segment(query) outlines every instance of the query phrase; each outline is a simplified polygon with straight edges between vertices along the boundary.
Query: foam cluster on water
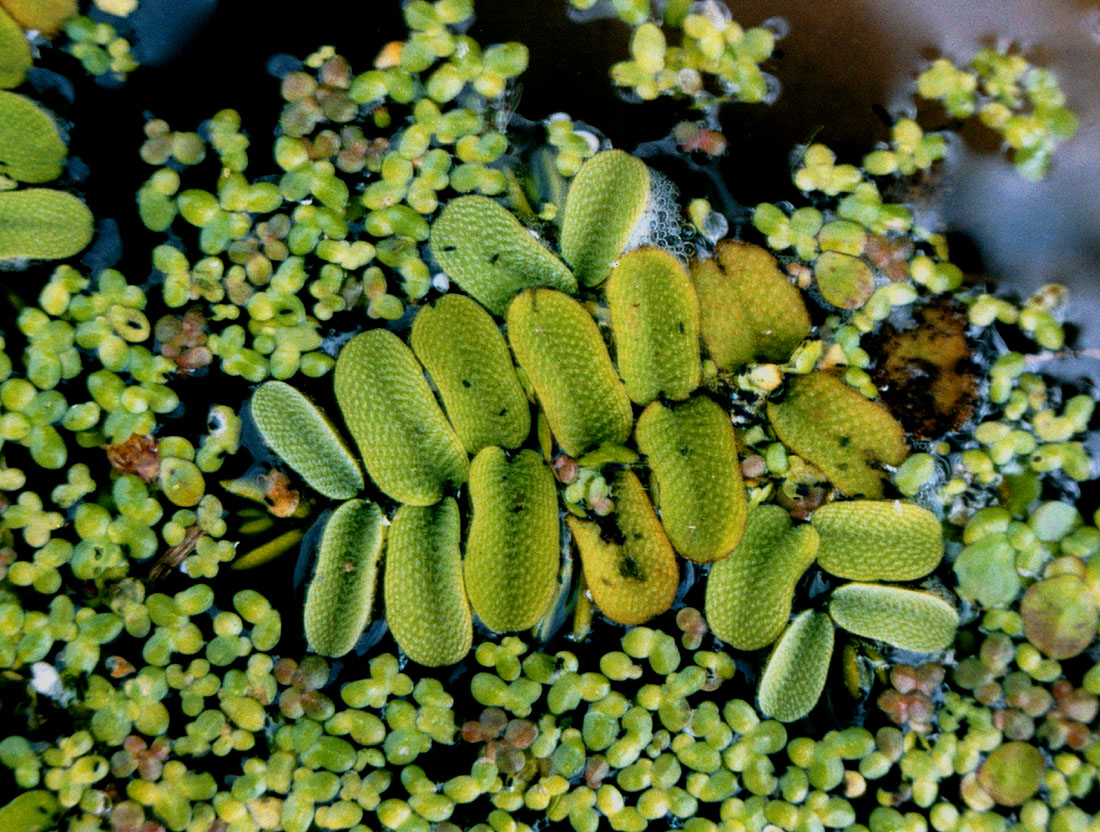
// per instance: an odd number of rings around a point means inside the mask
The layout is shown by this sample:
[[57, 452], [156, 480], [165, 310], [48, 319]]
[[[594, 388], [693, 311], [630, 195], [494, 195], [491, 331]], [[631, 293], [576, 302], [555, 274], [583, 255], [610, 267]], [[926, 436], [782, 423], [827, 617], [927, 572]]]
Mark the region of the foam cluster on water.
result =
[[625, 247], [626, 252], [642, 246], [655, 246], [671, 252], [683, 260], [689, 260], [695, 251], [695, 231], [682, 219], [678, 188], [669, 177], [651, 168], [649, 172], [650, 187], [647, 201], [642, 215], [632, 230]]

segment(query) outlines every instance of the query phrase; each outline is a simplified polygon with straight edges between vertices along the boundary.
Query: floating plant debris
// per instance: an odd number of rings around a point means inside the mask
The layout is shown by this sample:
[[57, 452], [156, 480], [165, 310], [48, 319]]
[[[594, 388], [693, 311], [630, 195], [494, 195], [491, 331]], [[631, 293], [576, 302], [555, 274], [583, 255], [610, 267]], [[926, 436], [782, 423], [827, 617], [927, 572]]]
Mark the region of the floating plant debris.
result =
[[964, 308], [938, 302], [917, 310], [915, 326], [900, 330], [887, 322], [873, 341], [872, 352], [879, 357], [871, 374], [884, 402], [911, 435], [927, 439], [933, 439], [961, 429], [973, 418], [977, 400], [979, 379], [973, 356], [973, 348], [965, 336], [966, 317]]

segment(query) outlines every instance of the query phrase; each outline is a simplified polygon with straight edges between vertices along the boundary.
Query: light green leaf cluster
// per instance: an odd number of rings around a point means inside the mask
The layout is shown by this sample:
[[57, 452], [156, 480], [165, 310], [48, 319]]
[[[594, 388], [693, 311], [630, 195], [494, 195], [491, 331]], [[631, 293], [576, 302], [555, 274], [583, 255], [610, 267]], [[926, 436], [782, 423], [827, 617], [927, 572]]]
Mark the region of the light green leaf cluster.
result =
[[919, 76], [917, 91], [922, 98], [940, 101], [950, 114], [958, 118], [968, 118], [976, 114], [983, 124], [1001, 134], [1020, 176], [1028, 180], [1041, 180], [1048, 172], [1054, 152], [1059, 145], [1074, 136], [1078, 127], [1078, 119], [1065, 105], [1065, 96], [1054, 73], [1048, 69], [1032, 66], [1026, 58], [1017, 52], [991, 48], [977, 50], [967, 66], [957, 66], [946, 58], [939, 58]]

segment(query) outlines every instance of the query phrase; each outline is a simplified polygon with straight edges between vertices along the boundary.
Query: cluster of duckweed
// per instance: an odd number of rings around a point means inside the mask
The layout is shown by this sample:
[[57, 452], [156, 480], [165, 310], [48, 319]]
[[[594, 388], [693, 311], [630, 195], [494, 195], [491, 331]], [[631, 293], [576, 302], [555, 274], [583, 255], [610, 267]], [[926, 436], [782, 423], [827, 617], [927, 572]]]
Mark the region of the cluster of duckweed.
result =
[[[1085, 519], [1071, 503], [1093, 466], [1085, 443], [1094, 405], [1039, 375], [1064, 345], [1058, 287], [1017, 305], [966, 287], [939, 237], [915, 228], [906, 206], [884, 202], [880, 185], [928, 168], [944, 153], [944, 139], [899, 120], [892, 141], [850, 170], [819, 145], [806, 149], [796, 175], [814, 208], [757, 207], [755, 224], [773, 251], [726, 240], [704, 204], [689, 209], [699, 234], [615, 235], [647, 211], [642, 165], [563, 116], [548, 119], [534, 154], [511, 143], [505, 91], [527, 59], [518, 43], [482, 49], [461, 32], [469, 3], [408, 3], [409, 40], [389, 45], [361, 76], [327, 48], [284, 76], [276, 175], [247, 180], [249, 141], [235, 112], [222, 111], [193, 134], [151, 120], [140, 156], [157, 169], [137, 196], [147, 226], [186, 233], [154, 251], [155, 289], [141, 288], [110, 268], [90, 276], [59, 266], [0, 346], [0, 685], [15, 726], [0, 743], [0, 765], [19, 793], [0, 809], [0, 825], [22, 830], [372, 830], [509, 832], [568, 824], [572, 829], [809, 830], [980, 832], [1096, 829], [1085, 807], [1096, 792], [1100, 515]], [[221, 569], [262, 565], [298, 546], [313, 510], [294, 471], [322, 496], [343, 501], [321, 534], [318, 574], [342, 589], [312, 606], [350, 612], [353, 645], [367, 617], [349, 586], [373, 588], [386, 550], [386, 608], [408, 610], [391, 629], [401, 651], [333, 661], [303, 651], [297, 609], [280, 608]], [[430, 502], [381, 513], [359, 464], [318, 408], [287, 384], [266, 382], [251, 408], [295, 409], [298, 435], [271, 442], [292, 473], [247, 465], [237, 404], [211, 406], [201, 437], [178, 421], [195, 376], [320, 377], [335, 365], [336, 396], [369, 474], [397, 473], [395, 502]], [[690, 273], [652, 247], [624, 256], [606, 307], [591, 289], [579, 289], [586, 306], [543, 287], [520, 294], [569, 311], [509, 313], [509, 337], [525, 371], [508, 394], [542, 406], [514, 430], [529, 450], [480, 449], [448, 398], [478, 368], [504, 391], [515, 372], [497, 321], [481, 311], [493, 335], [458, 313], [482, 301], [501, 317], [520, 288], [577, 277], [584, 287], [639, 242], [699, 250]], [[501, 635], [474, 646], [460, 557], [466, 532], [483, 551], [547, 549], [554, 568], [514, 599], [498, 553], [465, 586], [490, 590], [485, 616], [544, 615], [536, 633], [551, 633], [575, 582], [574, 636], [606, 636], [616, 620], [664, 615], [596, 652]], [[707, 57], [717, 34], [733, 47], [739, 29], [673, 2], [666, 13], [686, 38], [657, 68], [648, 5], [614, 4], [634, 27], [643, 98], [666, 80], [670, 64]], [[556, 348], [531, 342], [559, 326], [558, 344], [608, 358], [574, 373], [610, 390], [623, 385], [651, 412], [631, 448], [632, 408], [594, 433], [568, 407], [605, 413], [597, 393], [572, 400], [540, 366]], [[937, 367], [965, 417], [918, 431], [887, 393], [880, 349], [893, 360]], [[674, 558], [693, 544], [693, 484], [706, 476], [735, 496], [706, 519], [727, 557], [710, 566]], [[699, 293], [703, 356], [679, 364], [684, 333], [659, 316], [617, 330], [623, 311], [658, 299], [669, 320]], [[394, 416], [370, 389], [427, 410], [409, 457], [407, 436], [369, 434]], [[367, 315], [372, 353], [338, 367], [325, 327], [356, 329]], [[667, 461], [715, 440], [729, 410], [736, 432], [726, 463]], [[484, 353], [461, 368], [429, 360], [458, 330]], [[399, 362], [424, 361], [448, 410], [445, 418], [430, 389], [407, 395]], [[1006, 353], [996, 339], [1013, 327], [1048, 352]], [[552, 508], [536, 528], [502, 514], [547, 501]], [[217, 193], [183, 187], [217, 158]], [[445, 496], [468, 473], [474, 518]], [[643, 463], [668, 479], [651, 507]], [[237, 540], [270, 529], [276, 537], [243, 555]], [[409, 663], [448, 664], [471, 657], [439, 678]], [[569, 533], [581, 547], [576, 568], [558, 545]], [[665, 287], [631, 296], [632, 273]], [[493, 374], [492, 337], [503, 347], [506, 372]], [[568, 180], [589, 206], [566, 209]], [[413, 306], [426, 321], [401, 343]], [[596, 216], [606, 228], [596, 236], [575, 217]], [[714, 310], [742, 323], [738, 329], [714, 325]], [[603, 337], [610, 328], [618, 351], [612, 366]], [[260, 505], [230, 515], [238, 497]]]
[[[1073, 804], [1094, 787], [1095, 766], [1079, 739], [1070, 744], [1049, 738], [1054, 764], [1043, 773], [1018, 738], [1004, 742], [996, 716], [977, 702], [942, 688], [942, 673], [894, 680], [898, 688], [922, 684], [942, 699], [934, 734], [894, 727], [852, 727], [806, 736], [759, 716], [749, 701], [732, 696], [719, 706], [713, 695], [732, 686], [737, 667], [729, 653], [688, 648], [686, 657], [671, 634], [645, 627], [634, 628], [593, 667], [571, 651], [541, 652], [512, 637], [478, 645], [475, 661], [484, 668], [467, 683], [479, 717], [458, 725], [454, 697], [433, 677], [413, 681], [391, 653], [371, 658], [369, 674], [332, 686], [333, 668], [316, 655], [297, 662], [268, 655], [273, 643], [261, 633], [265, 617], [276, 615], [256, 593], [245, 591], [212, 620], [215, 636], [204, 655], [169, 664], [165, 658], [136, 673], [123, 665], [115, 679], [91, 676], [86, 702], [97, 707], [91, 724], [40, 750], [18, 735], [0, 742], [0, 757], [28, 792], [4, 809], [14, 819], [32, 817], [28, 795], [47, 818], [68, 807], [82, 814], [72, 829], [99, 829], [101, 813], [113, 829], [146, 829], [148, 821], [173, 829], [369, 829], [427, 829], [519, 830], [536, 828], [541, 818], [579, 830], [636, 830], [673, 825], [695, 830], [835, 829], [1006, 829], [1006, 818], [994, 808], [1015, 810], [1024, 829], [1087, 829], [1090, 818]], [[1036, 703], [1038, 687], [1005, 678], [1005, 698], [1053, 720], [1096, 717], [1096, 694], [1060, 688], [1045, 706]], [[148, 598], [149, 619], [166, 628], [202, 614], [212, 594], [200, 585], [185, 594]], [[224, 785], [194, 763], [207, 754], [233, 761]], [[1004, 672], [1004, 648], [981, 649], [985, 678]], [[183, 713], [187, 733], [168, 740], [166, 701]], [[111, 796], [110, 782], [128, 778], [125, 795]], [[975, 689], [981, 682], [968, 670], [958, 689]], [[958, 801], [941, 787], [961, 777]], [[448, 752], [445, 765], [432, 748], [460, 745]]]
[[[614, 0], [613, 13], [631, 28], [630, 59], [613, 65], [609, 73], [613, 83], [630, 91], [641, 100], [652, 100], [662, 96], [684, 98], [701, 107], [710, 107], [728, 101], [752, 103], [773, 101], [777, 94], [777, 81], [759, 68], [771, 56], [777, 39], [786, 28], [781, 22], [745, 29], [735, 22], [726, 4], [710, 1], [699, 3], [688, 0], [675, 0], [664, 5], [663, 13], [656, 13], [649, 0]], [[597, 5], [598, 0], [568, 0], [572, 9], [584, 13]], [[671, 45], [667, 42], [665, 30], [678, 33], [679, 42]]]
[[[99, 77], [108, 77], [118, 81], [124, 81], [128, 75], [140, 66], [132, 53], [130, 41], [119, 33], [114, 23], [106, 20], [96, 20], [84, 15], [76, 15], [66, 22], [64, 31], [70, 42], [65, 45], [65, 50], [80, 62], [87, 73]], [[119, 10], [110, 12], [120, 16], [123, 12]]]
[[1053, 72], [1045, 68], [1034, 66], [1016, 50], [984, 48], [975, 52], [966, 65], [959, 65], [944, 57], [937, 59], [918, 77], [917, 92], [923, 98], [940, 102], [949, 115], [957, 119], [965, 119], [976, 115], [982, 125], [1000, 134], [1020, 176], [1031, 181], [1046, 176], [1055, 148], [1076, 134], [1078, 119], [1065, 105], [1065, 97]]
[[[143, 223], [160, 232], [185, 223], [200, 230], [195, 256], [170, 242], [153, 251], [153, 268], [164, 276], [164, 301], [175, 309], [201, 303], [209, 331], [207, 346], [224, 372], [251, 380], [325, 375], [333, 365], [324, 345], [324, 325], [361, 306], [372, 319], [395, 320], [431, 290], [433, 276], [421, 250], [442, 190], [498, 196], [512, 189], [514, 200], [527, 203], [503, 159], [509, 148], [504, 98], [507, 82], [526, 69], [527, 48], [515, 42], [482, 47], [463, 32], [472, 13], [470, 2], [409, 3], [404, 10], [411, 38], [384, 46], [370, 70], [358, 73], [330, 47], [285, 70], [280, 88], [285, 101], [274, 151], [278, 172], [247, 179], [247, 140], [235, 111], [223, 111], [204, 124], [200, 133], [174, 132], [160, 119], [149, 122], [141, 158], [158, 168], [138, 193]], [[558, 118], [545, 126], [555, 172], [566, 177], [594, 152], [593, 142], [574, 130], [571, 121]], [[186, 184], [207, 171], [202, 164], [208, 147], [216, 152], [222, 168], [214, 193]], [[548, 218], [556, 211], [550, 201], [537, 207]]]

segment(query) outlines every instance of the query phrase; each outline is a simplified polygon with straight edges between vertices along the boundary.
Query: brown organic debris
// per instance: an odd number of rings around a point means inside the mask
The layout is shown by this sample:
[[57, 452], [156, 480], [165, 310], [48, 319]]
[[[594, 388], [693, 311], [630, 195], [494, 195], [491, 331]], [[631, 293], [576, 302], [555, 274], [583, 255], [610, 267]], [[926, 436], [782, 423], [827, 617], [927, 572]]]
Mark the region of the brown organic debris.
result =
[[906, 282], [910, 276], [908, 261], [913, 253], [913, 244], [907, 237], [890, 238], [880, 235], [867, 235], [863, 255], [871, 265], [880, 271], [892, 282]]
[[154, 330], [159, 352], [174, 362], [182, 375], [188, 375], [201, 368], [209, 365], [213, 359], [213, 354], [206, 345], [207, 337], [207, 322], [201, 310], [197, 307], [192, 307], [181, 316], [165, 315], [157, 321]]
[[300, 493], [290, 488], [290, 480], [286, 475], [276, 470], [273, 470], [259, 478], [261, 483], [264, 487], [264, 496], [270, 513], [278, 517], [289, 517], [294, 514], [300, 502]]
[[194, 549], [203, 532], [199, 525], [191, 525], [185, 530], [184, 539], [178, 544], [166, 550], [155, 558], [149, 573], [149, 581], [157, 581], [166, 576], [183, 562], [183, 561]]
[[105, 451], [113, 470], [123, 474], [136, 474], [147, 484], [157, 479], [159, 471], [159, 460], [156, 441], [151, 435], [132, 434], [125, 442], [105, 445]]
[[956, 302], [937, 300], [917, 311], [915, 325], [901, 330], [888, 323], [866, 349], [879, 359], [870, 373], [884, 403], [912, 436], [929, 439], [959, 430], [973, 418], [978, 397], [979, 374], [973, 359], [973, 349], [965, 335], [967, 320], [965, 312]]

